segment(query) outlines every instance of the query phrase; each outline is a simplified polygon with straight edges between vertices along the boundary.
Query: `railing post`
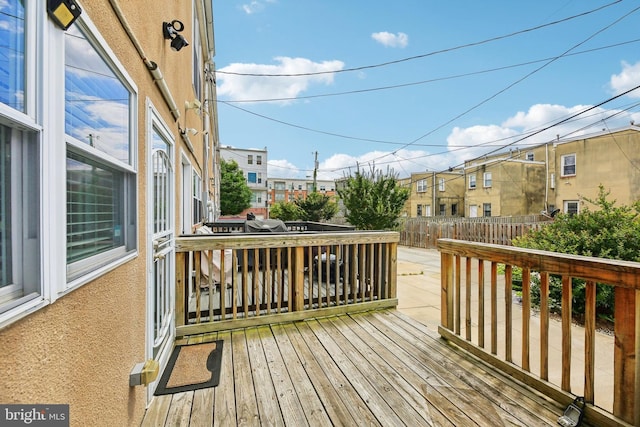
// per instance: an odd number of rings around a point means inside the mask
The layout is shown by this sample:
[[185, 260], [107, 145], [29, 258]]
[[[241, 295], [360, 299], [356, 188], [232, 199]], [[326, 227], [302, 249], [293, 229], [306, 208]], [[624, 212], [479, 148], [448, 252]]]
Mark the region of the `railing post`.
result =
[[630, 423], [634, 421], [635, 388], [636, 376], [635, 370], [636, 366], [635, 354], [636, 348], [636, 291], [633, 289], [616, 287], [615, 292], [615, 320], [614, 333], [615, 337], [614, 356], [614, 391], [613, 414]]
[[453, 321], [454, 310], [453, 305], [454, 298], [453, 291], [453, 254], [443, 252], [441, 255], [441, 325], [448, 329], [452, 330], [454, 326]]
[[398, 243], [390, 243], [389, 246], [390, 257], [388, 278], [389, 277], [388, 295], [385, 297], [393, 299], [397, 297], [397, 253]]
[[[293, 304], [292, 311], [299, 311], [304, 310], [304, 286], [305, 282], [304, 273], [304, 247], [295, 247], [293, 251], [293, 273], [291, 278], [293, 281], [293, 298], [292, 296]], [[311, 269], [310, 268], [309, 279], [311, 282], [312, 278]]]

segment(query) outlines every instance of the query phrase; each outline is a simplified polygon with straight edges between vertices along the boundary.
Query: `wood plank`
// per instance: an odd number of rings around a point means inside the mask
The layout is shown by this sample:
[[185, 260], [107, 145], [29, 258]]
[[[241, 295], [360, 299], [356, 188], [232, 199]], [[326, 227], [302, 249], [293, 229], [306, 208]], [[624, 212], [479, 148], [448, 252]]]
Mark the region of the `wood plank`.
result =
[[245, 333], [250, 363], [250, 369], [255, 387], [255, 398], [257, 402], [260, 419], [260, 424], [273, 425], [283, 425], [284, 423], [270, 372], [260, 338], [260, 334], [256, 328], [245, 329]]
[[490, 269], [490, 293], [491, 327], [491, 353], [495, 355], [497, 352], [497, 327], [498, 323], [497, 310], [497, 262], [491, 262]]
[[522, 368], [526, 371], [530, 371], [530, 333], [531, 311], [531, 290], [530, 281], [531, 273], [530, 269], [526, 267], [522, 269], [522, 334], [521, 340], [522, 342]]
[[295, 324], [290, 323], [276, 326], [286, 332], [287, 336], [296, 352], [299, 359], [313, 385], [318, 396], [324, 404], [327, 414], [330, 418], [333, 425], [356, 425], [360, 421], [359, 425], [367, 425], [367, 423], [354, 419], [353, 414], [348, 406], [346, 401], [342, 399], [342, 395], [347, 394], [346, 390], [338, 393], [334, 385], [335, 384], [342, 390], [341, 382], [334, 382], [328, 377], [314, 355], [314, 352], [298, 329]]
[[586, 282], [585, 287], [585, 373], [584, 394], [585, 402], [594, 404], [594, 397], [595, 391], [594, 387], [595, 381], [595, 344], [596, 322], [596, 284], [593, 282]]
[[233, 331], [232, 337], [233, 366], [235, 389], [236, 415], [236, 421], [238, 425], [249, 425], [256, 426], [260, 425], [260, 419], [253, 380], [249, 356], [244, 331]]
[[[374, 313], [366, 319], [387, 336], [390, 344], [394, 343], [408, 353], [408, 357], [412, 357], [420, 361], [422, 366], [430, 372], [429, 381], [433, 377], [439, 378], [442, 383], [447, 385], [446, 392], [450, 395], [449, 399], [466, 414], [470, 414], [477, 425], [508, 425], [512, 423], [519, 425], [556, 425], [557, 413], [547, 412], [540, 406], [527, 407], [527, 401], [531, 397], [521, 393], [514, 393], [510, 397], [507, 393], [514, 392], [509, 388], [505, 388], [501, 381], [495, 381], [493, 377], [473, 364], [464, 355], [448, 350], [445, 346], [432, 345], [438, 342], [424, 339], [424, 332], [427, 328], [415, 321], [407, 320], [408, 324], [415, 327], [413, 334], [409, 326], [399, 324], [393, 317], [402, 317], [388, 311]], [[539, 400], [534, 403], [539, 406]]]
[[[316, 322], [307, 322], [325, 348], [332, 354], [334, 360], [351, 383], [365, 401], [378, 420], [383, 425], [399, 425], [403, 423], [410, 425], [421, 425], [430, 424], [427, 419], [423, 418], [394, 388], [384, 375], [376, 375], [376, 369], [371, 363], [371, 359], [358, 351], [350, 340], [345, 338], [329, 319], [323, 319]], [[366, 344], [362, 343], [361, 348], [367, 348]]]
[[160, 396], [154, 396], [153, 403], [147, 410], [145, 416], [141, 425], [141, 427], [154, 427], [165, 426], [171, 402], [172, 396], [170, 395], [164, 395]]
[[615, 288], [615, 324], [614, 328], [616, 337], [614, 351], [614, 382], [616, 386], [614, 392], [614, 404], [613, 413], [630, 423], [634, 421], [634, 400], [633, 396], [635, 385], [635, 323], [636, 310], [635, 301], [635, 291], [627, 289]]
[[[346, 339], [353, 343], [354, 347], [359, 349], [364, 358], [374, 366], [379, 375], [390, 380], [392, 386], [411, 404], [425, 413], [421, 416], [428, 425], [447, 426], [455, 426], [454, 421], [467, 422], [469, 419], [439, 393], [429, 393], [424, 386], [424, 378], [408, 368], [404, 362], [388, 349], [388, 347], [373, 337], [376, 333], [374, 329], [367, 330], [368, 323], [362, 321], [362, 316], [348, 317], [343, 316], [329, 319], [339, 329]], [[447, 407], [446, 415], [440, 410], [443, 406]]]
[[214, 426], [214, 415], [213, 410], [215, 398], [214, 393], [215, 388], [207, 388], [194, 391], [192, 407], [189, 425], [198, 426]]
[[356, 425], [369, 426], [373, 425], [377, 426], [381, 425], [369, 408], [367, 404], [358, 393], [337, 365], [332, 357], [327, 351], [306, 322], [299, 322], [295, 324], [302, 339], [306, 342], [322, 372], [329, 378], [330, 383], [334, 385], [334, 391], [344, 403], [353, 417]]
[[193, 397], [194, 391], [189, 391], [187, 392], [177, 393], [172, 395], [171, 404], [167, 415], [166, 426], [173, 426], [177, 427], [182, 426], [189, 426]]
[[571, 337], [572, 315], [572, 278], [566, 275], [562, 277], [562, 302], [561, 306], [562, 314], [562, 368], [561, 387], [563, 391], [571, 392], [570, 378], [571, 372]]
[[512, 290], [512, 276], [513, 270], [511, 265], [506, 265], [505, 268], [505, 360], [508, 362], [512, 362], [513, 354], [513, 313]]
[[218, 339], [223, 340], [223, 350], [221, 364], [220, 381], [219, 385], [215, 389], [214, 398], [213, 415], [214, 419], [213, 426], [226, 426], [236, 424], [236, 405], [235, 401], [233, 347], [231, 333], [227, 331], [218, 334]]
[[549, 322], [550, 318], [549, 305], [549, 274], [545, 272], [541, 272], [540, 275], [540, 375], [541, 379], [548, 381], [549, 377]]
[[[329, 425], [331, 422], [326, 410], [307, 374], [286, 332], [281, 325], [273, 325], [271, 329], [272, 335], [263, 334], [264, 329], [260, 328], [261, 336], [274, 381], [279, 401], [286, 423], [293, 422], [289, 425]], [[271, 363], [270, 359], [275, 359]]]

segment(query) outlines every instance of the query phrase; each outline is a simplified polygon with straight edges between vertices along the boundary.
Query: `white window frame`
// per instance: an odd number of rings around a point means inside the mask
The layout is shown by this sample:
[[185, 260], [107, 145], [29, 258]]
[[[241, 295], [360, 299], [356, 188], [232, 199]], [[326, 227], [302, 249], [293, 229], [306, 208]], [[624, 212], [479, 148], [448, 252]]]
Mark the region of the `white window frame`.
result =
[[416, 191], [419, 193], [426, 192], [427, 190], [427, 186], [426, 179], [421, 179], [416, 182]]
[[[127, 182], [123, 188], [124, 193], [128, 185], [135, 194], [137, 190], [138, 173], [137, 168], [137, 104], [138, 90], [134, 82], [93, 23], [83, 14], [74, 24], [83, 32], [101, 58], [105, 61], [130, 93], [129, 106], [129, 163], [127, 164], [66, 134], [65, 138], [67, 149], [73, 152], [94, 160], [110, 168], [116, 169], [123, 173]], [[125, 205], [124, 209], [125, 223], [132, 219], [136, 222], [135, 236], [127, 236], [134, 249], [126, 249], [127, 243], [111, 250], [70, 264], [66, 264], [66, 247], [64, 252], [67, 278], [65, 290], [71, 290], [91, 281], [138, 255], [137, 236], [138, 232], [137, 227], [138, 210], [137, 203], [133, 200], [126, 200], [136, 195], [125, 194]], [[62, 60], [61, 76], [64, 80], [64, 72], [65, 61]], [[64, 108], [60, 111], [62, 124], [64, 122]], [[129, 234], [128, 230], [123, 230], [124, 234]], [[96, 260], [101, 260], [97, 267]], [[128, 207], [127, 202], [134, 203]], [[63, 56], [65, 49], [61, 49]]]
[[247, 155], [247, 163], [248, 165], [252, 165], [253, 163], [253, 156], [254, 155], [251, 154]]
[[193, 17], [192, 24], [192, 38], [193, 42], [192, 47], [192, 56], [193, 60], [192, 69], [192, 83], [197, 100], [202, 100], [202, 73], [200, 57], [202, 50], [202, 46], [200, 34], [200, 27], [195, 0], [192, 4]]
[[484, 172], [483, 175], [483, 188], [491, 188], [492, 186], [492, 172]]
[[421, 217], [423, 216], [422, 209], [422, 205], [418, 204], [417, 207], [416, 215], [417, 217]]
[[[566, 200], [564, 201], [563, 202], [563, 208], [564, 213], [569, 214], [578, 214], [580, 211], [580, 204], [578, 200]], [[575, 212], [569, 212], [571, 211], [570, 207], [571, 205], [575, 205]]]
[[431, 205], [425, 204], [424, 207], [424, 216], [427, 217], [431, 217]]
[[445, 190], [445, 178], [439, 178], [439, 190], [440, 192], [444, 192]]
[[192, 212], [192, 221], [193, 225], [200, 224], [204, 217], [203, 210], [202, 187], [202, 179], [197, 171], [193, 170], [192, 179], [192, 205], [193, 203]]
[[[576, 164], [577, 162], [576, 153], [571, 153], [573, 154], [562, 155], [561, 158], [561, 175], [562, 177], [571, 176], [576, 176], [577, 170]], [[565, 172], [567, 167], [570, 167], [573, 166], [573, 173], [567, 173]], [[567, 164], [567, 160], [570, 158], [573, 158], [573, 164]]]
[[[482, 208], [483, 206], [482, 216], [485, 217], [491, 217], [492, 215], [491, 207], [491, 203], [483, 203]], [[489, 215], [486, 215], [487, 211], [487, 206], [488, 208]]]
[[477, 186], [476, 179], [476, 175], [474, 174], [470, 174], [468, 177], [468, 188], [471, 189], [475, 189]]
[[534, 161], [534, 152], [531, 151], [526, 153], [526, 160], [529, 161]]

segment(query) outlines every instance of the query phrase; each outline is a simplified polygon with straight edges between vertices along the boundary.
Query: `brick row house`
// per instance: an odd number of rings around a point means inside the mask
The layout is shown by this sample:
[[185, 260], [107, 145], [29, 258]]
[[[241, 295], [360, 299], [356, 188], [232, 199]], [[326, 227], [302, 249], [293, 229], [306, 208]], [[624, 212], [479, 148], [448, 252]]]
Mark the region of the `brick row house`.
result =
[[130, 373], [141, 362], [162, 372], [174, 343], [174, 236], [192, 232], [195, 225], [215, 215], [219, 198], [216, 186], [218, 149], [212, 1], [197, 0], [63, 0], [6, 0], [0, 3], [0, 196], [0, 402], [4, 404], [69, 404], [71, 425], [139, 426], [156, 384], [130, 385]]
[[516, 149], [466, 161], [463, 167], [445, 172], [413, 173], [411, 177], [399, 180], [399, 185], [410, 186], [411, 195], [405, 209], [405, 216], [411, 217], [456, 216], [470, 217], [515, 216], [539, 214], [543, 212], [549, 214], [557, 210], [568, 213], [578, 213], [584, 206], [583, 197], [595, 199], [601, 184], [619, 204], [631, 204], [640, 199], [640, 128], [632, 124], [626, 127], [567, 139], [560, 139], [522, 149]]

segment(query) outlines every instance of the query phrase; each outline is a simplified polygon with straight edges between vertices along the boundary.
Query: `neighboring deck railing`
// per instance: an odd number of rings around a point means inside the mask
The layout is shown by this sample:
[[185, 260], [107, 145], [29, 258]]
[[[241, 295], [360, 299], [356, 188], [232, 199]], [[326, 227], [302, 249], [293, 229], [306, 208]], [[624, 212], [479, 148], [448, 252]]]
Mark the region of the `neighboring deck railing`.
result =
[[[640, 425], [640, 376], [640, 263], [576, 256], [496, 245], [442, 239], [437, 243], [441, 254], [441, 270], [442, 290], [440, 334], [460, 347], [533, 387], [557, 401], [567, 404], [573, 400], [572, 385], [591, 405], [587, 405], [586, 420], [595, 425]], [[596, 283], [615, 287], [615, 325], [612, 343], [613, 367], [607, 367], [613, 371], [613, 400], [612, 413], [598, 406], [596, 387], [596, 369], [603, 369], [596, 357]], [[550, 315], [548, 307], [549, 281], [551, 275], [562, 277], [562, 303], [561, 340], [557, 345], [560, 349], [560, 361], [550, 360]], [[572, 277], [586, 280], [586, 293], [584, 337], [572, 336]], [[522, 323], [516, 325], [512, 297], [512, 267], [522, 267]], [[533, 316], [530, 292], [532, 272], [540, 284], [540, 317]], [[550, 381], [550, 369], [561, 368], [559, 381]], [[582, 359], [571, 355], [582, 352], [584, 366], [576, 366], [576, 360]], [[498, 274], [498, 264], [505, 264], [504, 276]], [[531, 327], [539, 322], [539, 331]], [[533, 344], [539, 340], [539, 351]], [[580, 379], [576, 388], [576, 376]]]
[[398, 232], [324, 232], [320, 233], [271, 233], [204, 235], [183, 236], [176, 239], [176, 335], [181, 336], [225, 329], [375, 308], [396, 306], [397, 256]]

